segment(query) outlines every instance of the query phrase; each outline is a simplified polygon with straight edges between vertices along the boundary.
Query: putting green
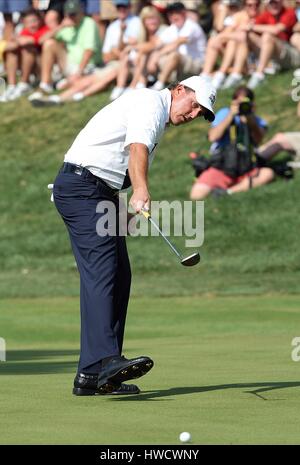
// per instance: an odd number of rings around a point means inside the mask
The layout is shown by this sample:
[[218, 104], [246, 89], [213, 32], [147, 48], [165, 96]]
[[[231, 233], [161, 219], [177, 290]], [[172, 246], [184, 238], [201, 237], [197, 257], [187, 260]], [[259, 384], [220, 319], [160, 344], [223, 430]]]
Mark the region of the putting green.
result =
[[1, 334], [7, 341], [7, 362], [0, 362], [0, 406], [2, 430], [0, 440], [1, 444], [177, 444], [180, 431], [190, 431], [194, 444], [289, 443], [299, 444], [300, 364], [291, 360], [291, 340], [300, 334], [299, 298], [295, 296], [264, 296], [256, 297], [133, 299], [130, 306], [125, 352], [128, 357], [144, 354], [152, 356], [156, 363], [152, 371], [138, 382], [143, 392], [139, 396], [125, 397], [100, 396], [81, 398], [70, 395], [77, 361], [79, 319], [77, 299], [0, 300]]

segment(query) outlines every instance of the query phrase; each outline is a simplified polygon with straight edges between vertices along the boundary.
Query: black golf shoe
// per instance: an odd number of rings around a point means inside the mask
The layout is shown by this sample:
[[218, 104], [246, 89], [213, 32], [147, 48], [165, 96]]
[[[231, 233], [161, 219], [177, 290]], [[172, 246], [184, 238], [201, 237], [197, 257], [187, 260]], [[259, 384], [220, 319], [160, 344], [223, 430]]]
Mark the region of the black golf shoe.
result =
[[128, 380], [138, 378], [144, 375], [149, 372], [155, 363], [148, 357], [142, 356], [132, 359], [127, 359], [123, 356], [117, 356], [111, 358], [101, 370], [99, 374], [98, 383], [98, 389], [106, 390], [108, 392], [116, 391], [120, 386], [124, 382]]
[[107, 390], [104, 386], [98, 389], [98, 380], [99, 374], [92, 374], [78, 373], [74, 379], [74, 383], [73, 394], [79, 396], [105, 395], [111, 394], [112, 395], [125, 395], [136, 394], [134, 395], [141, 393], [137, 385], [131, 384], [127, 384], [121, 383], [113, 389], [111, 384]]

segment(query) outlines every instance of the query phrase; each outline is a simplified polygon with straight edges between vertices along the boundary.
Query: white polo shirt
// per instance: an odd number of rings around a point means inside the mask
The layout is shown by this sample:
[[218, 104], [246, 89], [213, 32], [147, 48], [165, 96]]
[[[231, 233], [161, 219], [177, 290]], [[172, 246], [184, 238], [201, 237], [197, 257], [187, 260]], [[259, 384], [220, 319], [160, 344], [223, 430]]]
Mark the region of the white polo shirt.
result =
[[180, 29], [174, 24], [170, 25], [162, 34], [161, 39], [164, 44], [168, 44], [175, 41], [177, 39], [182, 37], [187, 38], [187, 43], [179, 46], [178, 50], [181, 55], [187, 55], [194, 59], [198, 59], [202, 62], [204, 59], [206, 48], [206, 37], [204, 32], [200, 25], [191, 19], [187, 18], [183, 25]]
[[148, 89], [138, 89], [131, 92], [127, 92], [97, 113], [80, 132], [65, 156], [64, 161], [78, 165], [86, 168], [109, 184], [113, 188], [121, 189], [125, 187], [124, 183], [128, 169], [130, 143], [141, 143], [147, 146], [149, 153], [149, 167], [154, 157], [154, 150], [168, 123], [171, 104], [171, 92], [167, 89], [160, 91]]
[[[102, 53], [109, 53], [114, 48], [118, 47], [119, 42], [121, 33], [121, 21], [118, 19], [111, 23], [108, 27], [106, 32], [102, 49]], [[124, 43], [128, 43], [129, 38], [138, 40], [140, 34], [141, 28], [141, 22], [139, 16], [130, 15], [125, 19], [126, 28], [123, 37]]]

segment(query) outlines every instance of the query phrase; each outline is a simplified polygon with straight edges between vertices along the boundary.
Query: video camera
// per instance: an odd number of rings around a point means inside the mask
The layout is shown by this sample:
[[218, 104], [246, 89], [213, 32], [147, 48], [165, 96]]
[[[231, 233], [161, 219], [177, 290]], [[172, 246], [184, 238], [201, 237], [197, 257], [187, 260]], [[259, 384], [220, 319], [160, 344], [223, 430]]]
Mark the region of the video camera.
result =
[[239, 107], [239, 115], [247, 116], [253, 112], [253, 102], [248, 98], [246, 97], [240, 102]]

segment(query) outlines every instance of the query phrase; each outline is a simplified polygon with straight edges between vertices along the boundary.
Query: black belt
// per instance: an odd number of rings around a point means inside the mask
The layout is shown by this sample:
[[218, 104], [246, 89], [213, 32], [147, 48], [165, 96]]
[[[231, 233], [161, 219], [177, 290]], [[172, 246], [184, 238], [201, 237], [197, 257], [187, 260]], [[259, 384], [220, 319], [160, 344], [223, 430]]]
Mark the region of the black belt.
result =
[[96, 176], [87, 169], [84, 167], [70, 163], [66, 162], [64, 162], [60, 170], [61, 173], [74, 173], [78, 175], [84, 177], [82, 178], [87, 179], [96, 184], [100, 184], [108, 190], [111, 194], [115, 194], [119, 192], [119, 190], [111, 187], [103, 180], [100, 178]]

